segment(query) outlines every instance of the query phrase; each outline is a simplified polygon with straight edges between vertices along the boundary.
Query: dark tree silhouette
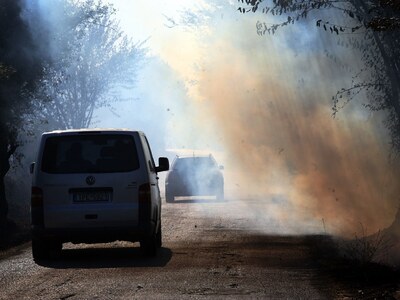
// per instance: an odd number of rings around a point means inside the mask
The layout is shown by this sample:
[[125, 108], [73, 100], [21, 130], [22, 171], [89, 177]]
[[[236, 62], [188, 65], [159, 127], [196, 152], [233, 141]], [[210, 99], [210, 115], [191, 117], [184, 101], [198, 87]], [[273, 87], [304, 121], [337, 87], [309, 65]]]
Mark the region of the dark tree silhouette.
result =
[[[139, 63], [145, 54], [142, 44], [133, 44], [121, 31], [112, 16], [114, 9], [100, 1], [89, 0], [84, 2], [61, 0], [56, 3], [65, 7], [63, 14], [57, 22], [64, 22], [63, 26], [51, 26], [36, 9], [40, 6], [36, 1], [28, 2], [20, 0], [0, 0], [0, 221], [6, 221], [8, 206], [5, 193], [4, 178], [10, 168], [9, 160], [19, 146], [18, 135], [22, 129], [35, 133], [36, 126], [44, 122], [50, 122], [53, 128], [87, 127], [91, 123], [94, 110], [100, 107], [111, 107], [113, 99], [117, 99], [116, 88], [130, 88], [135, 80]], [[29, 3], [29, 12], [26, 8]]]
[[5, 194], [4, 177], [10, 168], [9, 159], [16, 149], [18, 145], [17, 140], [18, 131], [23, 120], [23, 115], [27, 110], [29, 106], [29, 99], [27, 95], [30, 91], [34, 90], [36, 83], [41, 74], [43, 58], [34, 44], [28, 27], [21, 17], [21, 1], [17, 0], [13, 1], [5, 0], [1, 0], [0, 3], [0, 219], [3, 223], [7, 217], [8, 207]]

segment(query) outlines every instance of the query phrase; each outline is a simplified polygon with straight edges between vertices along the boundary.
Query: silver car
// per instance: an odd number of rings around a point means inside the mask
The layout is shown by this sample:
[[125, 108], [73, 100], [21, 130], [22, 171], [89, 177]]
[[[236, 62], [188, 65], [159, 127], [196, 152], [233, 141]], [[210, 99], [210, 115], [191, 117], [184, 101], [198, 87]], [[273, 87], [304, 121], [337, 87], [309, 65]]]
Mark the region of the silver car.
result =
[[214, 196], [220, 200], [224, 200], [224, 177], [221, 171], [223, 167], [218, 165], [212, 154], [205, 156], [198, 156], [176, 157], [166, 178], [165, 185], [166, 201], [171, 202], [175, 201], [175, 197], [184, 196]]

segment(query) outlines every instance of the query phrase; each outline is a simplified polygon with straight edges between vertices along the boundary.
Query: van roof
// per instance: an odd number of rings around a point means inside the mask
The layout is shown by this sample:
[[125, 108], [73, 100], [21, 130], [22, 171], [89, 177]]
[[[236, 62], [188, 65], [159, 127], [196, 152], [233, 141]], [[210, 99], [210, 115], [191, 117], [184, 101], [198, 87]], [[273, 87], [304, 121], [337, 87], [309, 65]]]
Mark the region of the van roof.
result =
[[65, 135], [63, 134], [69, 135], [87, 133], [135, 133], [139, 133], [142, 131], [137, 131], [124, 128], [87, 128], [83, 129], [76, 129], [60, 130], [56, 130], [48, 132], [44, 132], [43, 135]]

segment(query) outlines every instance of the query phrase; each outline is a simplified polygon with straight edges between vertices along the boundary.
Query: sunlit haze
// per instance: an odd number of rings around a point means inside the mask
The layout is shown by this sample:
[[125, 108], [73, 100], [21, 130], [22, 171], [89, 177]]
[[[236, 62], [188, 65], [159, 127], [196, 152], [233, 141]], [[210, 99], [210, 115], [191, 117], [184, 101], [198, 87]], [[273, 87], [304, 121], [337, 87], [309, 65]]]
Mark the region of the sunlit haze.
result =
[[[95, 119], [97, 127], [121, 127], [142, 130], [147, 134], [157, 156], [166, 155], [172, 160], [176, 154], [213, 153], [219, 163], [224, 166], [227, 199], [244, 199], [240, 205], [246, 206], [245, 199], [256, 198], [263, 204], [257, 212], [252, 212], [259, 222], [265, 222], [266, 231], [275, 231], [268, 222], [273, 218], [281, 221], [278, 230], [284, 233], [309, 232], [327, 232], [350, 236], [359, 230], [361, 223], [371, 232], [387, 227], [393, 220], [399, 204], [399, 169], [390, 159], [389, 139], [382, 123], [382, 115], [370, 112], [363, 106], [365, 95], [360, 96], [340, 110], [336, 117], [332, 117], [332, 96], [349, 82], [360, 67], [359, 55], [355, 50], [339, 46], [337, 40], [315, 26], [312, 17], [309, 24], [283, 28], [274, 35], [258, 36], [255, 25], [261, 15], [253, 14], [240, 15], [234, 3], [216, 5], [186, 1], [142, 1], [116, 0], [111, 2], [117, 10], [116, 15], [123, 30], [136, 42], [143, 42], [148, 49], [147, 60], [140, 71], [136, 88], [125, 93], [129, 100], [116, 104], [116, 115], [105, 109], [98, 111]], [[185, 10], [199, 12], [199, 20], [185, 19]]]

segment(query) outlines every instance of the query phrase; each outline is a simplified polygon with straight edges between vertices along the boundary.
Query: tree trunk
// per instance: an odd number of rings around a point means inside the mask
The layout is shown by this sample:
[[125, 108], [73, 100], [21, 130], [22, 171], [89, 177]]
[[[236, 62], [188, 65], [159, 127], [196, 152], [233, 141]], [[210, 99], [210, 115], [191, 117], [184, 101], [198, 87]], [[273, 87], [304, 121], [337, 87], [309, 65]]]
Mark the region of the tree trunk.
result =
[[2, 122], [0, 124], [0, 225], [6, 221], [8, 213], [8, 202], [6, 198], [6, 194], [5, 187], [4, 178], [6, 175], [10, 168], [9, 157], [14, 153], [17, 148], [16, 137], [17, 137], [17, 133]]
[[8, 203], [6, 197], [5, 189], [4, 178], [8, 171], [10, 167], [9, 163], [8, 144], [3, 142], [5, 142], [3, 137], [1, 140], [0, 147], [0, 225], [2, 224], [6, 221], [8, 212]]

